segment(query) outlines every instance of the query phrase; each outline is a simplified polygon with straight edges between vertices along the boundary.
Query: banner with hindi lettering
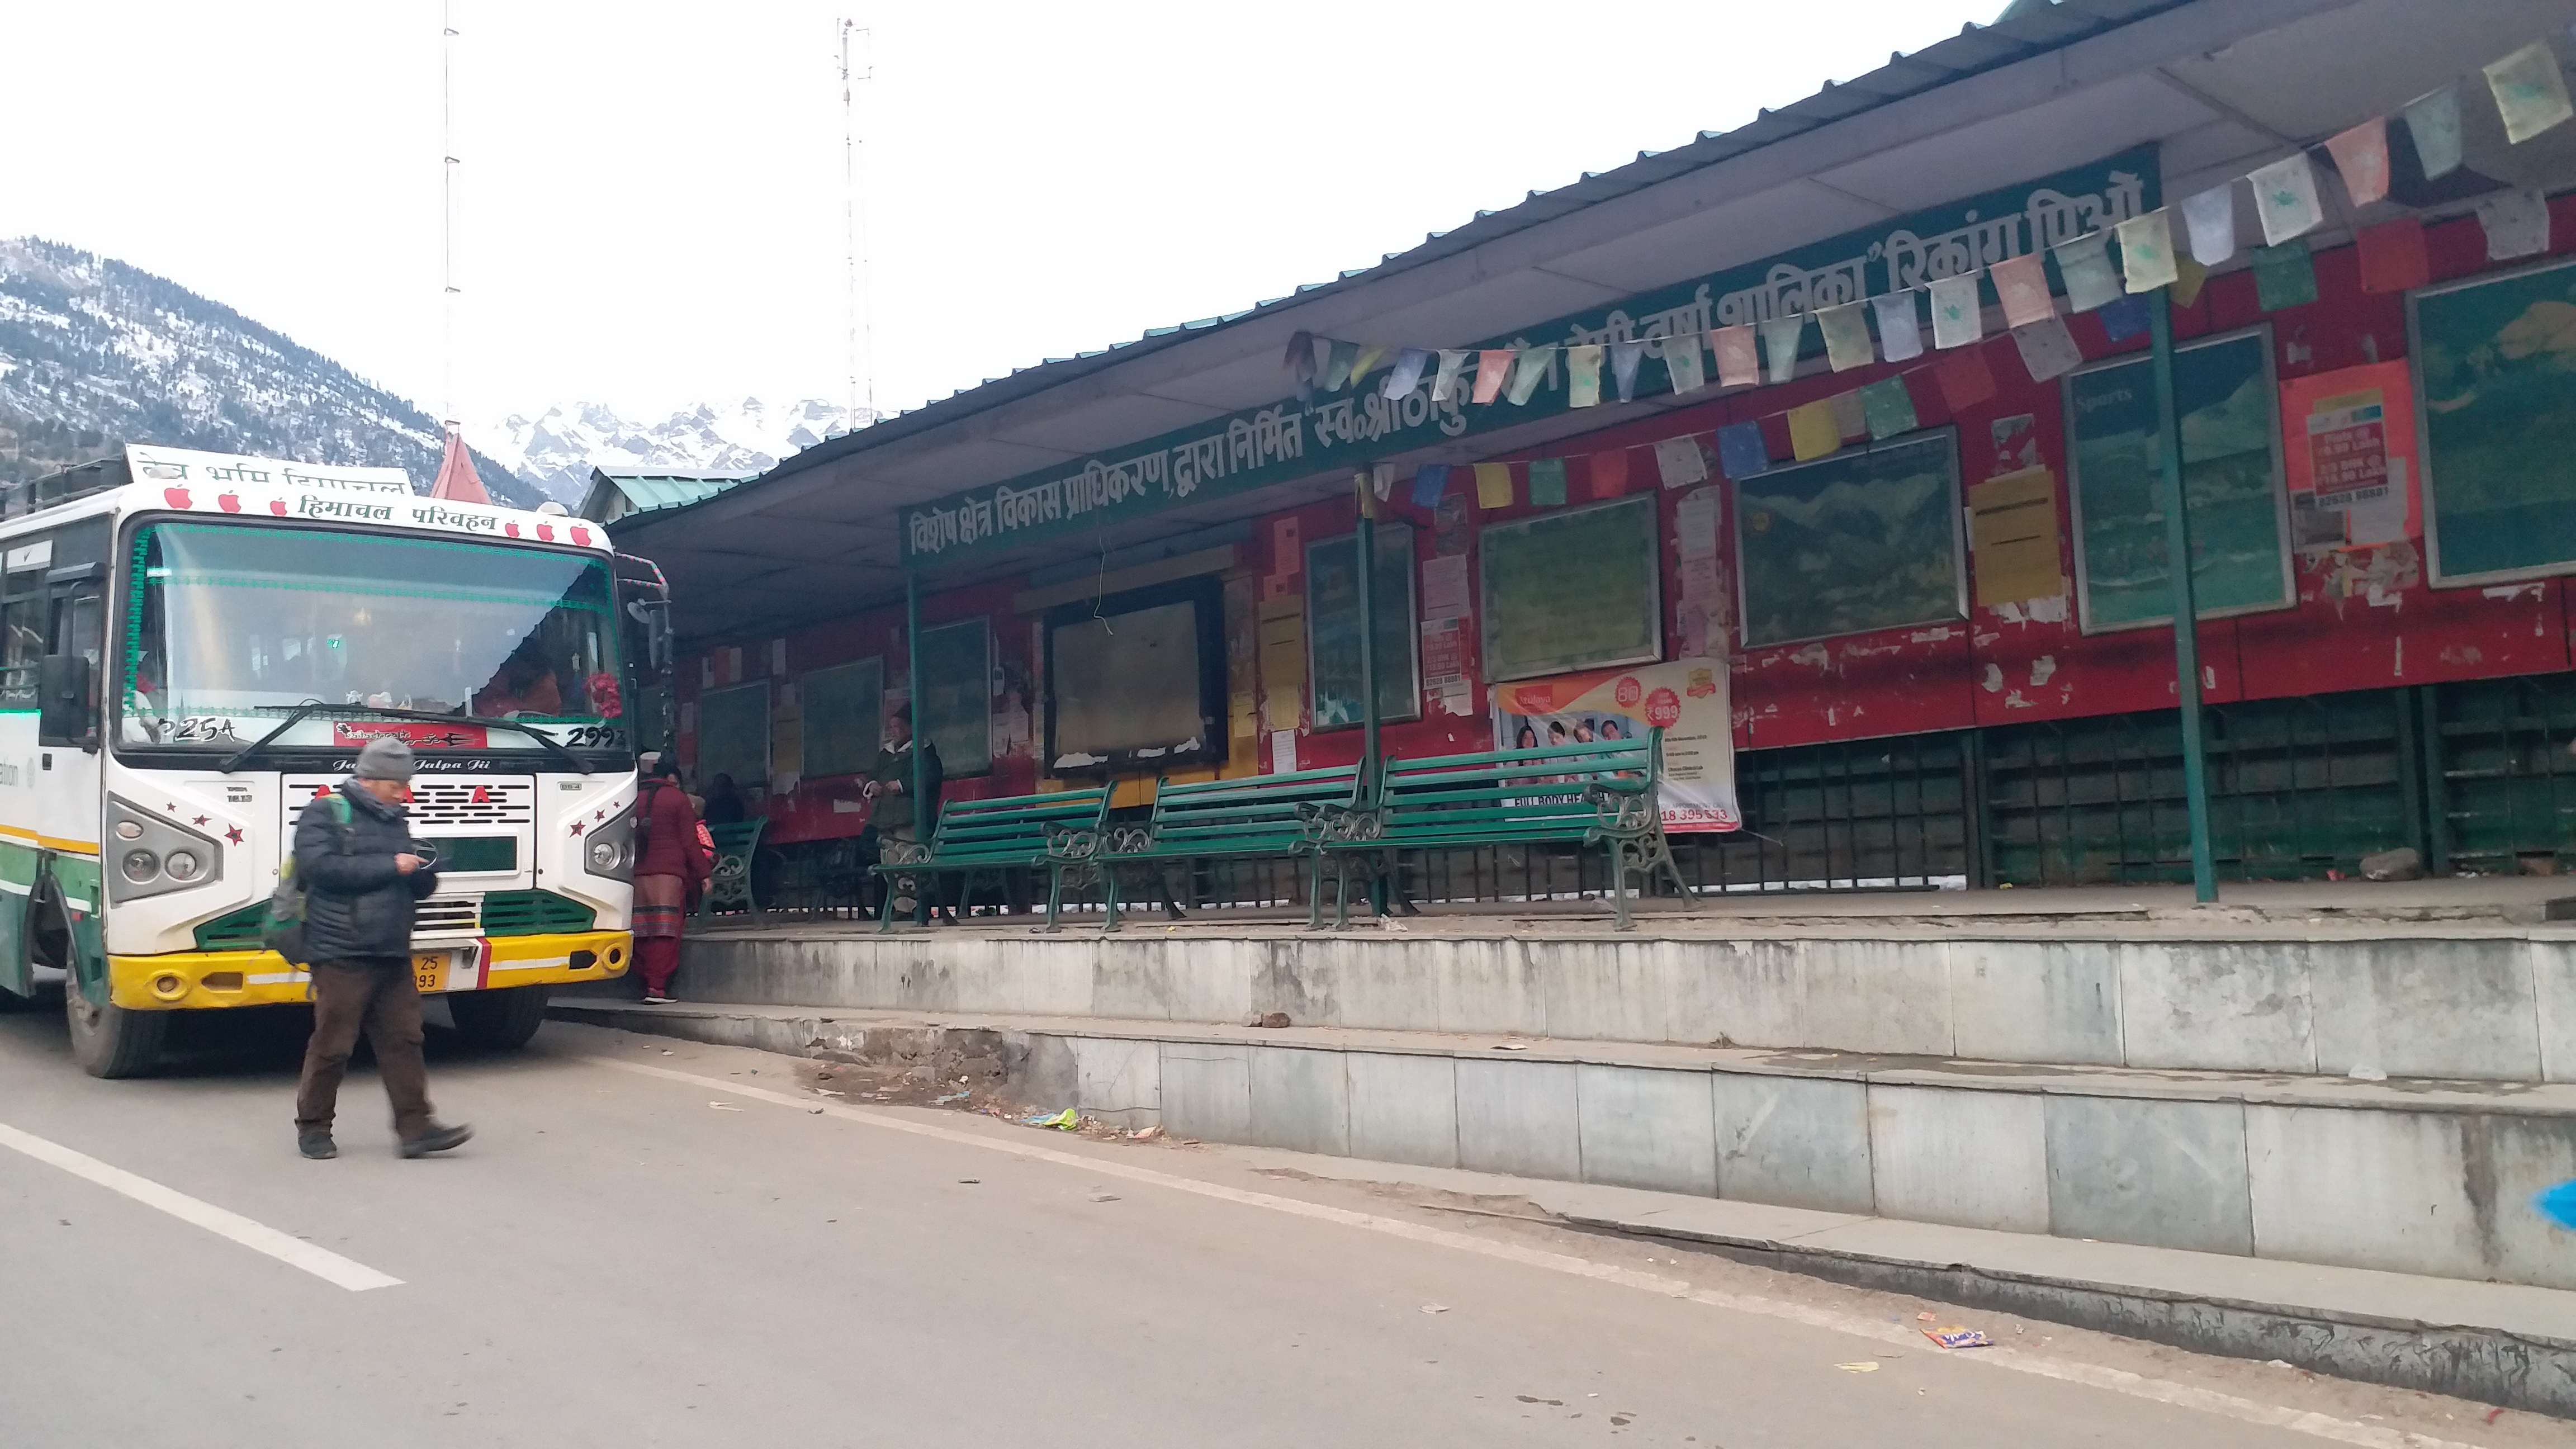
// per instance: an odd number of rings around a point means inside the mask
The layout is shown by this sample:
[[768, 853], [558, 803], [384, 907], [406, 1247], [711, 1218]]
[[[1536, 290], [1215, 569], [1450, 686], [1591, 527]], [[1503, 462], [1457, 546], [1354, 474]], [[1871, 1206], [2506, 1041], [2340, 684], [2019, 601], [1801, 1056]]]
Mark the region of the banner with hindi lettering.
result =
[[[905, 567], [923, 571], [987, 558], [1003, 550], [1205, 499], [1290, 482], [1561, 413], [1570, 406], [1568, 367], [1561, 352], [1550, 357], [1524, 404], [1474, 404], [1456, 388], [1441, 400], [1428, 385], [1393, 399], [1377, 386], [1248, 409], [1066, 464], [906, 508], [899, 519]], [[1643, 343], [1645, 355], [1635, 394], [1647, 398], [1674, 391], [1663, 340], [1687, 336], [1695, 359], [1708, 330], [1802, 315], [1953, 277], [1981, 275], [1999, 261], [2038, 255], [2054, 289], [2063, 289], [2051, 251], [2076, 236], [2147, 214], [2161, 204], [2157, 151], [2144, 147], [2035, 181], [1959, 201], [1633, 297], [1610, 309], [1582, 312], [1478, 344], [1478, 350]]]

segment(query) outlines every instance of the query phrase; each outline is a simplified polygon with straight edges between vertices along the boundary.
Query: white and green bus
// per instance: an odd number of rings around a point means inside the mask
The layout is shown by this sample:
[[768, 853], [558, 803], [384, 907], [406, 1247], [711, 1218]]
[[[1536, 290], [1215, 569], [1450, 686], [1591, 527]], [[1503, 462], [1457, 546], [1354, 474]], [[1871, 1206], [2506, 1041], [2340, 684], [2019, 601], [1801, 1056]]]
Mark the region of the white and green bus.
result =
[[459, 1032], [511, 1047], [535, 1032], [549, 987], [622, 975], [629, 962], [636, 720], [666, 695], [641, 669], [667, 657], [667, 603], [651, 565], [615, 556], [601, 528], [566, 516], [416, 497], [400, 470], [331, 467], [137, 446], [13, 492], [0, 528], [0, 1006], [22, 1006], [60, 980], [75, 1058], [90, 1073], [115, 1078], [152, 1069], [175, 1013], [308, 1001], [308, 975], [262, 947], [261, 922], [302, 807], [344, 780], [366, 740], [395, 734], [416, 751], [412, 829], [438, 855], [439, 885], [417, 910], [412, 966], [422, 991], [443, 995]]

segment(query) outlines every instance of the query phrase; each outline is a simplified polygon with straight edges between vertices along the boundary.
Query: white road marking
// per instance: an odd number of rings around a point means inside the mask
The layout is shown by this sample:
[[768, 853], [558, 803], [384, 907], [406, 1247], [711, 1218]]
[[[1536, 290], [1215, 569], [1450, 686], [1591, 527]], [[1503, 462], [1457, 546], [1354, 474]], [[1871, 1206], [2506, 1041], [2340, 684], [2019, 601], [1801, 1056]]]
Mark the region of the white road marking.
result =
[[[1393, 1218], [1208, 1182], [1131, 1164], [922, 1123], [879, 1111], [826, 1103], [821, 1112], [864, 1124], [1154, 1185], [1210, 1198], [1320, 1220], [1532, 1267], [1612, 1283], [1715, 1307], [1770, 1317], [1904, 1347], [1921, 1348], [1920, 1336], [1900, 1326], [1842, 1312], [1763, 1297], [1698, 1288], [1691, 1283], [1570, 1255], [1490, 1240]], [[1956, 1360], [2070, 1382], [2370, 1449], [2476, 1449], [2471, 1445], [2256, 1401], [2118, 1369], [2039, 1355], [2000, 1344]], [[587, 1062], [697, 1086], [716, 1086], [735, 1096], [813, 1111], [811, 1099], [667, 1068], [603, 1057], [582, 1057]]]
[[402, 1281], [313, 1244], [40, 1137], [0, 1123], [0, 1145], [17, 1151], [354, 1292], [399, 1285]]

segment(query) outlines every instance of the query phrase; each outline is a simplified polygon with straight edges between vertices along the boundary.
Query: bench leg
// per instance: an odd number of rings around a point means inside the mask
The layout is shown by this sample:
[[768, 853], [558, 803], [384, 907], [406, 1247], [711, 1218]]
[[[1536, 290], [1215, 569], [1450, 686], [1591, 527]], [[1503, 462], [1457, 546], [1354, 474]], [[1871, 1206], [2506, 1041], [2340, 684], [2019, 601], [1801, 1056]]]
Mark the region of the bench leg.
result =
[[1614, 898], [1616, 930], [1627, 931], [1633, 928], [1626, 878], [1630, 868], [1628, 863], [1629, 847], [1615, 838], [1608, 842], [1611, 868], [1611, 882]]
[[880, 934], [890, 933], [892, 929], [893, 905], [896, 894], [891, 877], [881, 877]]
[[1063, 865], [1055, 864], [1049, 867], [1050, 880], [1045, 931], [1051, 934], [1060, 931], [1060, 906], [1063, 887]]
[[1307, 871], [1310, 907], [1307, 929], [1311, 931], [1319, 930], [1321, 922], [1322, 852], [1318, 850], [1309, 855]]
[[1104, 900], [1105, 918], [1103, 935], [1119, 930], [1119, 898], [1116, 868], [1104, 863], [1099, 868]]

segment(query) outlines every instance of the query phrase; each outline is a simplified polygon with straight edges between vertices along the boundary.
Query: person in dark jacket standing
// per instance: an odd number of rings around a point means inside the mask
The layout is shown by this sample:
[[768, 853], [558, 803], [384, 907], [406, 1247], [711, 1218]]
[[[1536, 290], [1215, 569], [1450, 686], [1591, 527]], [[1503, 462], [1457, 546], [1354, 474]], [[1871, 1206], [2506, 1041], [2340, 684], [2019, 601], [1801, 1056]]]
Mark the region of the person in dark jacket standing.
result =
[[670, 1003], [669, 982], [678, 964], [684, 913], [691, 898], [703, 890], [712, 866], [700, 842], [698, 816], [677, 781], [677, 763], [666, 755], [656, 759], [639, 791], [636, 813], [640, 842], [635, 870], [633, 926], [637, 959], [644, 985], [643, 1001], [652, 1004]]
[[471, 1137], [471, 1126], [438, 1124], [427, 1095], [421, 1002], [410, 965], [414, 905], [436, 888], [435, 866], [413, 842], [405, 819], [413, 767], [411, 749], [400, 740], [381, 737], [369, 741], [359, 755], [355, 775], [332, 794], [319, 795], [302, 810], [294, 836], [294, 869], [306, 895], [305, 934], [315, 1021], [299, 1081], [296, 1109], [299, 1149], [309, 1159], [337, 1157], [332, 1131], [338, 1088], [361, 1029], [373, 1044], [403, 1158], [453, 1149]]
[[[888, 718], [888, 735], [881, 745], [878, 763], [861, 791], [871, 804], [865, 835], [867, 854], [896, 865], [918, 857], [931, 830], [935, 830], [944, 783], [944, 767], [934, 742], [915, 738], [911, 705], [897, 705]], [[890, 888], [897, 894], [892, 907], [898, 915], [916, 912], [917, 877], [905, 875], [892, 878]], [[915, 749], [920, 750], [921, 785], [926, 805], [913, 799]]]

